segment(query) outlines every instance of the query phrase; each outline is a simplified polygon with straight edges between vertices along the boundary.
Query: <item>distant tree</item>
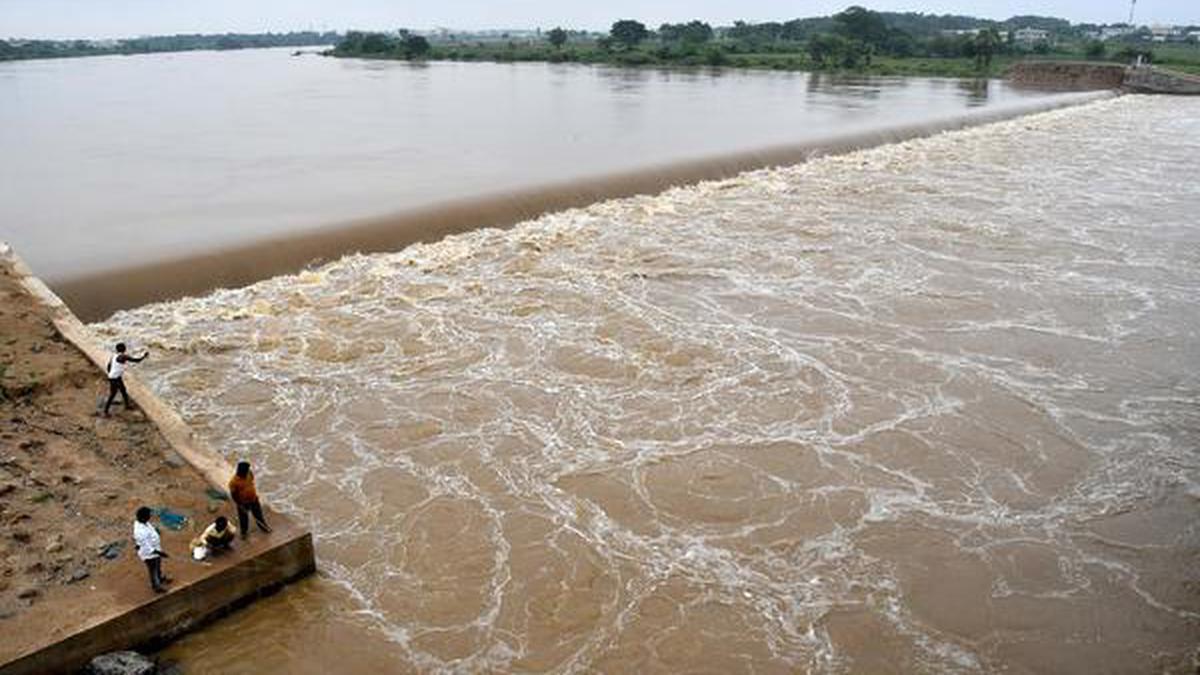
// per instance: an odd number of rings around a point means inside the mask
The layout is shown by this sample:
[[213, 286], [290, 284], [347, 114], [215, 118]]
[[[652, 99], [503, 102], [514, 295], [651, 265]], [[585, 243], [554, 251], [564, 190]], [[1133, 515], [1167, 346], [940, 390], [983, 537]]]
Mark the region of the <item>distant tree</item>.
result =
[[1068, 33], [1071, 28], [1071, 23], [1065, 19], [1033, 15], [1019, 15], [1010, 18], [1003, 22], [1005, 26], [1013, 29], [1026, 28], [1032, 28], [1046, 30], [1052, 33]]
[[418, 59], [424, 57], [431, 50], [431, 45], [425, 37], [406, 32], [402, 37], [398, 48], [406, 59]]
[[614, 22], [610, 30], [610, 34], [612, 41], [621, 45], [627, 49], [633, 48], [649, 36], [649, 32], [643, 23], [633, 20], [626, 19]]
[[835, 33], [850, 40], [855, 40], [864, 44], [880, 47], [886, 43], [889, 30], [882, 16], [878, 13], [859, 6], [852, 6], [833, 16]]
[[1085, 48], [1085, 55], [1088, 60], [1103, 60], [1106, 54], [1106, 46], [1101, 40], [1093, 40], [1088, 42]]
[[783, 25], [777, 22], [772, 22], [757, 24], [748, 24], [743, 21], [736, 21], [734, 25], [727, 30], [726, 36], [731, 39], [747, 45], [756, 50], [779, 41], [783, 31]]
[[396, 46], [395, 41], [388, 36], [382, 33], [368, 33], [363, 36], [359, 45], [359, 51], [365, 54], [384, 54], [393, 51]]
[[823, 33], [814, 36], [807, 41], [806, 50], [810, 58], [815, 65], [822, 68], [834, 67], [857, 68], [864, 54], [863, 45], [836, 34]]
[[975, 64], [978, 70], [983, 70], [990, 67], [995, 53], [999, 48], [1001, 44], [1001, 39], [997, 31], [993, 28], [982, 29], [975, 35], [974, 44], [974, 50]]
[[659, 38], [666, 42], [680, 42], [693, 45], [706, 43], [712, 40], [714, 33], [712, 28], [709, 24], [696, 20], [683, 24], [671, 24], [663, 23], [658, 30]]
[[902, 30], [895, 28], [889, 28], [885, 42], [882, 46], [883, 51], [889, 54], [899, 57], [908, 57], [913, 55], [917, 50], [917, 44], [913, 36]]
[[568, 32], [559, 26], [547, 32], [547, 38], [550, 44], [557, 48], [561, 48], [566, 42], [568, 38]]

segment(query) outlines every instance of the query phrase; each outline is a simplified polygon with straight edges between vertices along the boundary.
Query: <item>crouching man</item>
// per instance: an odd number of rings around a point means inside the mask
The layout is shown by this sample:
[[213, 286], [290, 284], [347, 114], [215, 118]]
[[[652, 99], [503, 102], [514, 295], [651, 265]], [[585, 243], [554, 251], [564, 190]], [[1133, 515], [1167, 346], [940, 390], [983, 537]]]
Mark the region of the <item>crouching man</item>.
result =
[[191, 543], [192, 550], [201, 549], [201, 554], [192, 554], [198, 559], [202, 559], [207, 556], [222, 553], [230, 550], [238, 530], [232, 526], [224, 516], [220, 516], [198, 536]]

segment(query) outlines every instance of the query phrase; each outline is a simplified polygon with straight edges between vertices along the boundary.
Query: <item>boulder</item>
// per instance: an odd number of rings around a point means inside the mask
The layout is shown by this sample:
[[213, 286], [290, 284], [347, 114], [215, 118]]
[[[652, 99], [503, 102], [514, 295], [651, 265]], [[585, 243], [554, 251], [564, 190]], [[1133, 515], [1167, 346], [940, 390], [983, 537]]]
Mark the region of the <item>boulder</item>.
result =
[[156, 662], [134, 651], [117, 651], [94, 657], [89, 663], [86, 672], [92, 675], [153, 675], [157, 669]]

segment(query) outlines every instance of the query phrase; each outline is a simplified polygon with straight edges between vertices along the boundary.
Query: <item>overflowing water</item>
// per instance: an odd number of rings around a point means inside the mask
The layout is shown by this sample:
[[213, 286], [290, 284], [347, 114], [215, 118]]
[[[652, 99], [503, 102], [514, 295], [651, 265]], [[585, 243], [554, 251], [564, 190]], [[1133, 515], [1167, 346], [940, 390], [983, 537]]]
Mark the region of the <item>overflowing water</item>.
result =
[[235, 669], [251, 652], [260, 671], [854, 672], [1192, 672], [1200, 658], [1200, 374], [1200, 99], [1128, 97], [550, 215], [509, 230], [483, 230], [389, 254], [358, 256], [244, 288], [119, 313], [98, 330], [151, 347], [141, 372], [216, 448], [256, 463], [267, 500], [313, 526], [322, 575], [184, 640], [170, 651], [187, 665]]
[[242, 285], [298, 269], [312, 259], [354, 251], [395, 250], [408, 243], [486, 225], [509, 224], [550, 211], [773, 164], [790, 164], [837, 138], [949, 122], [1071, 99], [1066, 95], [1017, 89], [1002, 81], [861, 77], [713, 69], [635, 69], [565, 64], [413, 63], [299, 56], [286, 49], [180, 53], [0, 63], [0, 232], [79, 314], [94, 321], [117, 309], [209, 291], [217, 285]]

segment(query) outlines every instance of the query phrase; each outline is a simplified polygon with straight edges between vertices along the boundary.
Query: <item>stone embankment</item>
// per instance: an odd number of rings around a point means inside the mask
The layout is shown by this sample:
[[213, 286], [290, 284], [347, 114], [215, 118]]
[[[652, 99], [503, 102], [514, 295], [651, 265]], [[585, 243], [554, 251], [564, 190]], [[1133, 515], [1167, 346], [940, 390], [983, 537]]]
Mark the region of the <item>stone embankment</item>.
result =
[[1121, 64], [1063, 61], [1029, 61], [1016, 64], [1007, 72], [1007, 78], [1014, 84], [1031, 87], [1078, 91], [1109, 89], [1116, 89], [1137, 93], [1191, 95], [1200, 95], [1200, 78], [1152, 66], [1126, 66]]
[[1015, 84], [1031, 87], [1078, 91], [1122, 88], [1126, 73], [1126, 67], [1119, 64], [1055, 61], [1030, 61], [1015, 64], [1007, 74], [1007, 78]]

